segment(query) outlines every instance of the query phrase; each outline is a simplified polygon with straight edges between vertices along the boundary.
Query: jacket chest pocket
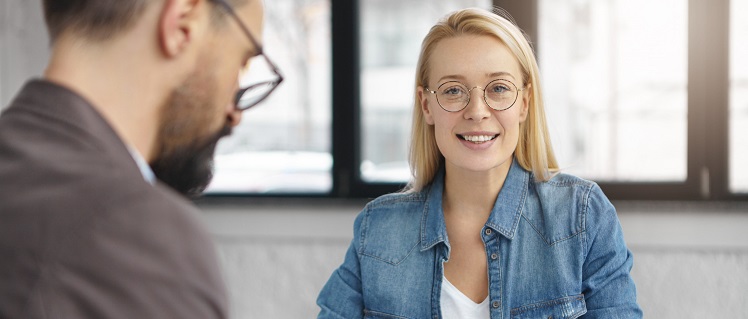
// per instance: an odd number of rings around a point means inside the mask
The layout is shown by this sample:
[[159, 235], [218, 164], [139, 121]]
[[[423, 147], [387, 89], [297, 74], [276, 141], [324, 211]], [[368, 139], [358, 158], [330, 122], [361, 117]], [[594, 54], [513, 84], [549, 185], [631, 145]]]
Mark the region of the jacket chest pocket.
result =
[[578, 318], [587, 312], [583, 294], [579, 295], [566, 297], [518, 307], [511, 310], [511, 319], [573, 319]]

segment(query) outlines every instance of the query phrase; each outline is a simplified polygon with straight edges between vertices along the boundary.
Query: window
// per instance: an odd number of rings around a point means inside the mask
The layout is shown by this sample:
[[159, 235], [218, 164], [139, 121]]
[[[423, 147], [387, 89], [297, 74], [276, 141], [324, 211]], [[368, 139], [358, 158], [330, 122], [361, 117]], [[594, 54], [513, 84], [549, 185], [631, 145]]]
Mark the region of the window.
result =
[[748, 193], [748, 62], [746, 58], [748, 54], [748, 0], [731, 0], [730, 19], [730, 107], [729, 113], [730, 141], [729, 147], [730, 153], [730, 191], [738, 193]]
[[[538, 22], [540, 50], [538, 56], [551, 135], [561, 168], [567, 172], [598, 181], [685, 181], [687, 176], [687, 5], [687, 1], [675, 0], [649, 1], [643, 0], [540, 0]], [[632, 7], [637, 9], [635, 14], [631, 14]]]
[[244, 113], [241, 124], [236, 127], [233, 134], [219, 143], [215, 161], [215, 176], [207, 191], [213, 193], [327, 193], [332, 189], [331, 128], [331, 100], [330, 3], [326, 0], [275, 0], [265, 2], [265, 26], [263, 42], [266, 53], [279, 67], [285, 79], [279, 88], [262, 104]]
[[[601, 163], [609, 167], [599, 171], [596, 165], [575, 171], [577, 163], [589, 160], [590, 149], [580, 147], [579, 134], [564, 132], [558, 140], [559, 131], [568, 127], [552, 127], [552, 133], [563, 166], [572, 172], [595, 179], [612, 199], [705, 200], [748, 199], [746, 188], [748, 181], [743, 165], [748, 147], [744, 135], [746, 102], [741, 83], [745, 81], [745, 69], [741, 62], [748, 39], [745, 35], [745, 0], [706, 1], [696, 0], [671, 0], [643, 3], [616, 0], [590, 1], [563, 1], [566, 5], [559, 7], [559, 2], [545, 0], [511, 1], [495, 0], [496, 4], [504, 7], [514, 14], [522, 28], [529, 31], [531, 38], [537, 39], [536, 48], [540, 57], [541, 71], [551, 96], [555, 90], [571, 96], [578, 93], [549, 88], [557, 83], [549, 83], [559, 68], [574, 69], [574, 65], [558, 65], [549, 61], [569, 59], [564, 57], [546, 56], [557, 54], [559, 46], [543, 36], [543, 25], [554, 23], [554, 18], [571, 25], [590, 25], [605, 17], [605, 21], [581, 36], [555, 32], [554, 36], [579, 41], [586, 52], [573, 51], [575, 56], [595, 51], [595, 35], [615, 26], [620, 32], [609, 34], [608, 41], [622, 46], [616, 57], [608, 60], [617, 61], [617, 66], [601, 64], [591, 72], [599, 73], [594, 79], [620, 89], [626, 86], [625, 74], [643, 66], [636, 58], [654, 61], [641, 76], [651, 83], [645, 91], [635, 90], [645, 97], [633, 100], [648, 104], [649, 114], [641, 111], [632, 115], [640, 118], [637, 126], [647, 126], [652, 133], [636, 139], [634, 147], [609, 138], [617, 124], [621, 129], [629, 119], [619, 112], [614, 118], [618, 123], [607, 120], [607, 128], [594, 131], [612, 141], [606, 145], [597, 145], [593, 153], [619, 152], [617, 164]], [[623, 151], [638, 153], [633, 165], [619, 165], [626, 159], [619, 154]], [[626, 44], [626, 33], [640, 33], [637, 41]], [[637, 170], [645, 171], [654, 169], [672, 173], [657, 175], [653, 173], [639, 174]], [[663, 130], [648, 121], [669, 126], [672, 130]], [[607, 70], [620, 70], [612, 78]], [[617, 129], [619, 135], [632, 131]], [[552, 124], [560, 114], [548, 119]], [[636, 31], [646, 25], [647, 32]], [[648, 41], [651, 33], [657, 41]], [[635, 168], [620, 171], [627, 166]], [[629, 91], [620, 91], [621, 96]]]
[[741, 57], [748, 56], [748, 0], [666, 0], [648, 3], [641, 0], [492, 0], [407, 1], [387, 0], [278, 0], [265, 3], [268, 9], [265, 39], [270, 57], [277, 61], [287, 78], [276, 94], [263, 105], [246, 113], [234, 137], [220, 144], [213, 194], [254, 194], [287, 196], [372, 197], [401, 189], [410, 176], [407, 161], [415, 66], [423, 36], [439, 18], [458, 8], [499, 6], [507, 10], [528, 34], [538, 54], [552, 139], [563, 170], [597, 181], [611, 199], [704, 200], [748, 199], [748, 156], [748, 63]]

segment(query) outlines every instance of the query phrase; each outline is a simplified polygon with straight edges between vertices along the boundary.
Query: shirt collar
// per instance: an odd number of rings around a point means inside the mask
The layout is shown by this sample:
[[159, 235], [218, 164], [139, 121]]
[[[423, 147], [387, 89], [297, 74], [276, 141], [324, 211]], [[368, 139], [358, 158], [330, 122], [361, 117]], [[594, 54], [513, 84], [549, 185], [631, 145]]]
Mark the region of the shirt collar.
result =
[[[509, 239], [513, 239], [515, 235], [529, 187], [530, 174], [525, 170], [514, 160], [488, 219], [485, 225], [501, 234]], [[421, 250], [426, 250], [443, 241], [449, 246], [447, 233], [444, 219], [442, 203], [444, 184], [444, 169], [442, 168], [437, 173], [430, 186], [423, 191], [428, 194], [424, 208], [421, 227]]]
[[155, 184], [155, 179], [156, 181], [155, 175], [151, 168], [147, 162], [137, 150], [132, 147], [128, 145], [127, 147], [130, 153], [137, 165], [139, 169], [145, 180], [151, 184]]
[[444, 186], [444, 168], [439, 169], [430, 186], [423, 191], [428, 194], [427, 196], [422, 219], [421, 230], [421, 251], [429, 249], [440, 242], [446, 242], [448, 247], [447, 234], [442, 205], [442, 198]]
[[529, 187], [530, 173], [521, 167], [518, 162], [514, 159], [501, 190], [490, 215], [485, 225], [500, 233], [509, 239], [513, 239], [520, 219]]

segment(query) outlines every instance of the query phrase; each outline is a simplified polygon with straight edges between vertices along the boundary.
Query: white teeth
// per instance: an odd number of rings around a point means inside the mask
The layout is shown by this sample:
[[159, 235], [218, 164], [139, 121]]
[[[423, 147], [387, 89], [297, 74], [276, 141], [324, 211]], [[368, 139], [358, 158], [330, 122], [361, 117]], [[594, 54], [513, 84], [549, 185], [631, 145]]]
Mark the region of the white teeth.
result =
[[473, 136], [469, 135], [462, 135], [463, 139], [475, 143], [481, 143], [492, 140], [497, 136], [494, 135], [477, 135]]

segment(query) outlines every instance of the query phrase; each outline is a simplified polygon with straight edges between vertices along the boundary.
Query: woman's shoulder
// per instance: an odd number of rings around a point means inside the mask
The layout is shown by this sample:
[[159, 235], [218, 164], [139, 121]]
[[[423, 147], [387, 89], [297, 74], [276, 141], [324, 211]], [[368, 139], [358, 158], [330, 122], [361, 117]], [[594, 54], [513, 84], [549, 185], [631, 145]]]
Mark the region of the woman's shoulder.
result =
[[426, 200], [426, 195], [422, 192], [401, 192], [386, 194], [378, 197], [369, 202], [362, 211], [359, 217], [371, 222], [387, 223], [396, 222], [402, 222], [406, 219], [411, 219], [415, 215], [420, 216], [423, 207]]
[[567, 205], [572, 205], [581, 211], [581, 213], [592, 213], [602, 211], [616, 211], [603, 191], [596, 182], [589, 180], [567, 173], [557, 173], [552, 178], [547, 181], [535, 181], [534, 186], [535, 194], [543, 201], [547, 202], [549, 201], [556, 202], [562, 206]]
[[385, 208], [396, 207], [402, 205], [408, 205], [422, 203], [426, 200], [426, 194], [423, 192], [415, 192], [412, 191], [408, 192], [402, 192], [385, 194], [378, 197], [372, 200], [367, 204], [367, 208]]
[[391, 263], [397, 263], [403, 259], [419, 241], [421, 223], [426, 197], [421, 192], [413, 192], [409, 193], [395, 193], [383, 195], [369, 202], [357, 217], [354, 228], [354, 235], [357, 240], [359, 254]]
[[545, 197], [551, 197], [556, 199], [579, 200], [586, 200], [591, 196], [604, 198], [605, 196], [596, 182], [579, 177], [568, 173], [558, 172], [552, 176], [548, 181], [539, 181], [530, 176], [533, 181], [532, 185], [538, 196]]
[[547, 241], [551, 243], [571, 238], [592, 226], [589, 222], [590, 218], [597, 219], [608, 215], [615, 214], [615, 210], [596, 183], [570, 174], [558, 173], [547, 181], [535, 181], [530, 186], [523, 213], [524, 219], [533, 225], [535, 229], [542, 233]]
[[560, 172], [556, 172], [550, 179], [546, 181], [536, 181], [535, 184], [545, 184], [550, 186], [559, 187], [593, 187], [597, 184], [594, 182], [568, 173]]
[[557, 207], [572, 213], [589, 213], [590, 209], [595, 210], [609, 208], [605, 206], [612, 206], [600, 187], [597, 183], [571, 174], [563, 173], [556, 173], [552, 178], [546, 181], [536, 181], [531, 184], [530, 198], [535, 197], [536, 201], [541, 202], [543, 207]]

